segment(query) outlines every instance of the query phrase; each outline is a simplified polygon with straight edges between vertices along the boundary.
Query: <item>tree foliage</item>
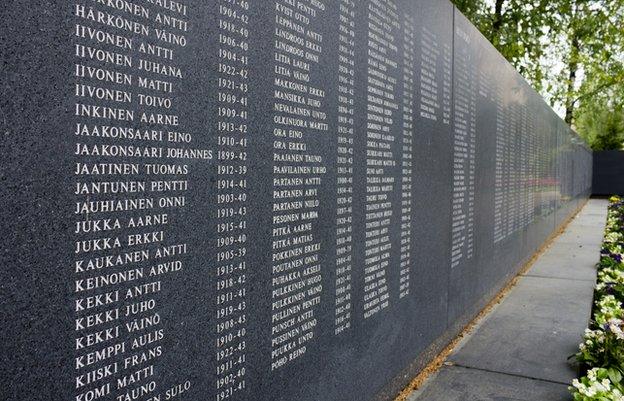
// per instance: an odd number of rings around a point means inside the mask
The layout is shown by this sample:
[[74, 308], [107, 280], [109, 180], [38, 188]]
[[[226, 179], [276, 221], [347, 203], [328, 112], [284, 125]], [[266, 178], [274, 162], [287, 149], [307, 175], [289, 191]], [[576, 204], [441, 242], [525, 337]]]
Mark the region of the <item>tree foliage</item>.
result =
[[581, 90], [591, 97], [591, 101], [581, 101], [575, 112], [575, 125], [578, 132], [590, 145], [595, 150], [618, 150], [623, 148], [624, 142], [624, 85], [611, 85], [611, 79], [607, 79], [605, 83], [601, 84], [602, 79], [595, 79], [589, 78], [582, 84], [586, 85], [593, 83], [598, 82], [598, 88], [590, 88]]
[[455, 4], [499, 51], [536, 89], [541, 90], [544, 79], [544, 73], [541, 61], [546, 49], [544, 43], [545, 38], [555, 35], [559, 32], [560, 23], [556, 9], [556, 3], [550, 0], [454, 0]]
[[624, 128], [622, 113], [624, 100], [624, 0], [454, 0], [455, 5], [462, 11], [524, 77], [556, 107], [560, 109], [566, 121], [591, 143], [600, 148], [622, 148], [622, 139], [619, 135]]

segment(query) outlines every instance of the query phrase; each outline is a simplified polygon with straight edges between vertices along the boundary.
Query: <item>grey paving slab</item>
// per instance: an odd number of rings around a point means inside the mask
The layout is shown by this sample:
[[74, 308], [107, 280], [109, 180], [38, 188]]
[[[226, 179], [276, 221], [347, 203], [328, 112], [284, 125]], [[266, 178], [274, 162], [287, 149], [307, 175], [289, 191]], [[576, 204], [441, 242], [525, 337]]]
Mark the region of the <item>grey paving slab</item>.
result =
[[411, 401], [530, 401], [571, 400], [566, 385], [491, 372], [453, 366], [442, 368], [434, 380], [430, 381], [422, 390], [411, 395], [407, 400]]
[[[574, 225], [576, 226], [570, 226], [569, 230], [561, 234], [556, 240], [557, 243], [567, 243], [599, 246], [602, 242], [602, 234], [603, 230], [599, 230], [600, 226]], [[600, 235], [596, 233], [600, 231]]]
[[550, 255], [565, 256], [570, 254], [575, 257], [582, 256], [589, 258], [599, 259], [599, 255], [592, 254], [594, 251], [599, 250], [601, 246], [596, 244], [572, 243], [567, 242], [563, 241], [556, 241], [551, 244], [551, 246], [540, 256], [540, 260], [542, 257], [549, 257]]
[[603, 198], [593, 198], [589, 200], [588, 205], [589, 206], [588, 210], [600, 210], [601, 207], [608, 205], [609, 202], [607, 197]]
[[578, 373], [568, 364], [567, 357], [576, 351], [581, 335], [588, 323], [593, 292], [593, 283], [588, 281], [535, 277], [524, 277], [505, 300], [487, 319], [462, 347], [449, 358], [451, 362], [464, 366], [564, 383], [569, 383]]
[[590, 214], [580, 216], [579, 219], [572, 224], [573, 227], [577, 225], [593, 227], [603, 227], [606, 223], [607, 215], [607, 211], [605, 206], [605, 212], [602, 214], [594, 214], [588, 215]]
[[596, 276], [595, 264], [599, 261], [599, 255], [606, 217], [606, 205], [602, 206], [602, 213], [598, 213], [588, 216], [586, 211], [590, 204], [570, 224], [562, 235], [554, 240], [552, 244], [544, 252], [525, 275], [533, 276], [594, 281]]
[[540, 257], [525, 275], [528, 276], [580, 280], [586, 280], [595, 282], [596, 276], [596, 270], [595, 266], [599, 259], [598, 251], [587, 252], [583, 247], [575, 244], [561, 243], [556, 246]]
[[600, 215], [596, 214], [592, 215], [581, 215], [576, 219], [570, 222], [566, 230], [563, 234], [576, 233], [574, 234], [580, 233], [583, 229], [587, 229], [592, 233], [600, 227], [603, 227], [606, 221], [606, 213]]
[[[575, 220], [584, 220], [589, 222], [593, 221], [596, 222], [600, 222], [601, 218], [606, 215], [606, 211], [608, 203], [603, 203], [605, 202], [598, 201], [599, 203], [598, 207], [590, 208], [588, 209], [589, 206], [583, 209], [583, 213], [575, 218]], [[593, 220], [597, 218], [597, 220]]]
[[604, 210], [600, 211], [598, 209], [590, 210], [583, 209], [582, 215], [578, 215], [574, 220], [584, 221], [591, 224], [596, 223], [602, 223], [602, 216], [606, 216], [607, 205], [606, 204], [603, 206], [599, 206]]
[[597, 226], [601, 226], [605, 224], [606, 218], [606, 205], [604, 213], [584, 213], [578, 216], [573, 220], [570, 223], [571, 226], [580, 225]]
[[[600, 199], [591, 199], [586, 205], [583, 209], [581, 215], [577, 216], [575, 220], [580, 220], [596, 222], [603, 224], [604, 220], [601, 216], [606, 216], [606, 211], [608, 204], [608, 200]], [[596, 217], [600, 217], [597, 220]]]

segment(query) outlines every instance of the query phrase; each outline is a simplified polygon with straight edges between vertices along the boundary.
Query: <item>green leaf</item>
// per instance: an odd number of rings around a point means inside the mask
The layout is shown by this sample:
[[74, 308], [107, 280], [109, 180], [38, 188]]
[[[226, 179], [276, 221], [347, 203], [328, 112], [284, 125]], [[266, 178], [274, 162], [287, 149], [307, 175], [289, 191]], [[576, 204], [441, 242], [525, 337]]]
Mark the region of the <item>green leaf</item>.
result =
[[621, 375], [620, 371], [614, 368], [610, 368], [609, 370], [608, 368], [608, 376], [612, 383], [620, 383], [622, 379], [622, 375]]

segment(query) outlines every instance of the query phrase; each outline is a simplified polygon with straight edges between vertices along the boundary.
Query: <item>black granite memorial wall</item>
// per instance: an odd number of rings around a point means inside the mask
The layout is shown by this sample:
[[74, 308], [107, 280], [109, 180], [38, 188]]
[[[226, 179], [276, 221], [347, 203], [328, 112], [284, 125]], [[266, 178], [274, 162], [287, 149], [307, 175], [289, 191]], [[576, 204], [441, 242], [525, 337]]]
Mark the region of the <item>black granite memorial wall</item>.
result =
[[2, 169], [1, 173], [2, 269], [0, 275], [0, 391], [2, 400], [149, 401], [176, 400], [355, 400], [389, 399], [457, 333], [588, 196], [591, 188], [591, 153], [518, 74], [449, 2], [437, 0], [270, 0], [78, 0], [29, 3], [10, 0], [2, 8]]
[[608, 196], [616, 194], [624, 194], [624, 152], [616, 150], [608, 150], [604, 151], [596, 151], [593, 155], [593, 171], [592, 190], [594, 195], [603, 196]]

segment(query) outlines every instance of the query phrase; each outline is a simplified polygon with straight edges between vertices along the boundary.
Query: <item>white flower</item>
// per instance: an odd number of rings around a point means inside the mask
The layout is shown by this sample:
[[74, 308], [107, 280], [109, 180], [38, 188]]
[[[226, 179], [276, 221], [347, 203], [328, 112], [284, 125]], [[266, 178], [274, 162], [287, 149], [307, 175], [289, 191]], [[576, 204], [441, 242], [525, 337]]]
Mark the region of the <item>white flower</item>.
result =
[[612, 395], [614, 400], [615, 401], [624, 401], [624, 395], [617, 389], [613, 389]]

